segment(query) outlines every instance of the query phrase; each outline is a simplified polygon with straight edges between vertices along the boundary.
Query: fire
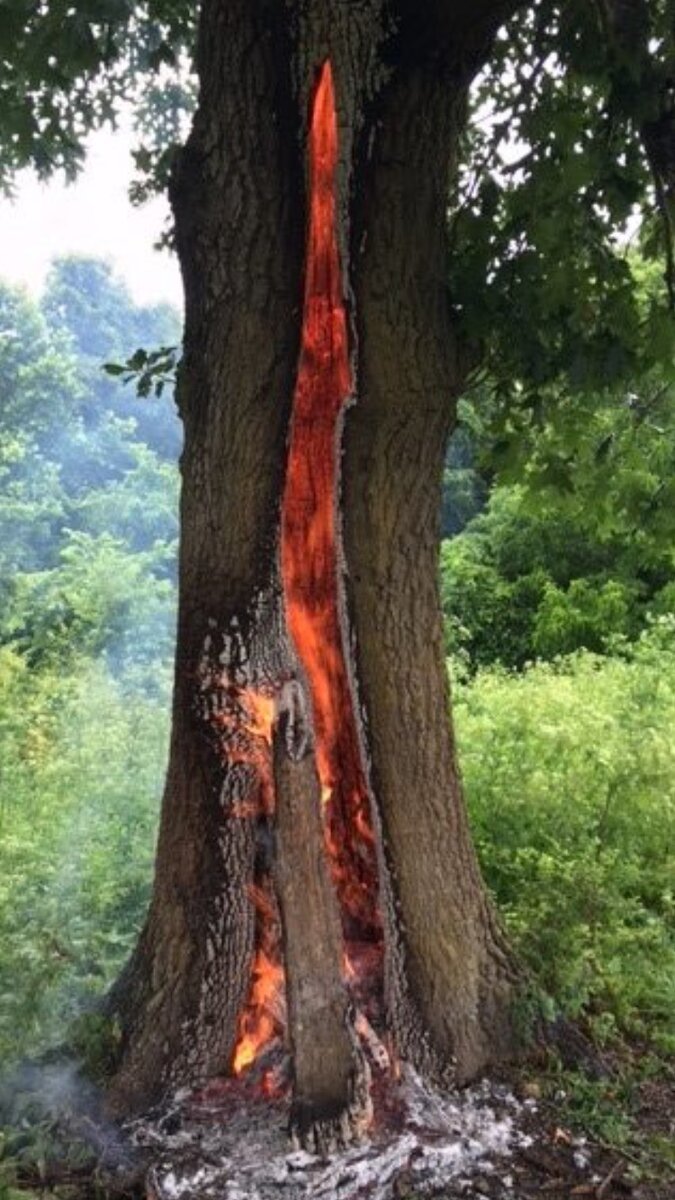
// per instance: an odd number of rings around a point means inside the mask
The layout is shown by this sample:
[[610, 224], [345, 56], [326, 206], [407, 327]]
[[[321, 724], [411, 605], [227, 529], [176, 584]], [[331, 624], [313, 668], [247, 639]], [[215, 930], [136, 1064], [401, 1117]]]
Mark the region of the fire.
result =
[[262, 738], [267, 744], [271, 746], [273, 725], [275, 720], [276, 706], [274, 698], [251, 689], [247, 689], [244, 695], [244, 707], [247, 712], [246, 728], [254, 736]]
[[309, 216], [303, 326], [299, 368], [293, 404], [288, 462], [281, 521], [281, 561], [288, 625], [311, 688], [317, 748], [317, 763], [324, 802], [327, 853], [342, 912], [346, 940], [380, 940], [381, 926], [378, 910], [375, 844], [367, 788], [363, 773], [351, 689], [343, 651], [343, 633], [339, 604], [337, 503], [339, 490], [339, 442], [342, 411], [352, 389], [352, 382], [336, 228], [335, 174], [338, 155], [338, 137], [334, 87], [330, 61], [321, 67], [312, 107], [309, 135]]
[[233, 1074], [238, 1075], [255, 1060], [261, 1050], [282, 1033], [278, 1012], [278, 999], [283, 985], [284, 973], [281, 964], [270, 959], [263, 950], [257, 950], [252, 971], [252, 985], [248, 1003], [240, 1020], [236, 1046], [232, 1066]]
[[[243, 795], [231, 800], [229, 812], [231, 819], [257, 821], [272, 819], [274, 811], [274, 793], [271, 750], [273, 729], [276, 716], [275, 697], [254, 688], [234, 684], [225, 673], [210, 670], [205, 666], [201, 683], [204, 691], [216, 697], [216, 703], [209, 709], [208, 718], [222, 760], [229, 765], [243, 764], [251, 768], [249, 790]], [[279, 924], [275, 898], [269, 877], [265, 873], [248, 892], [256, 914], [255, 947], [249, 996], [239, 1018], [232, 1068], [234, 1074], [239, 1075], [257, 1058], [261, 1050], [284, 1032], [284, 972], [281, 959]]]
[[261, 815], [272, 816], [274, 809], [274, 793], [270, 752], [276, 709], [275, 698], [250, 687], [241, 687], [232, 683], [225, 673], [215, 676], [208, 674], [202, 681], [202, 686], [213, 691], [218, 698], [218, 703], [208, 716], [208, 722], [215, 735], [221, 758], [230, 765], [238, 763], [250, 765], [254, 779], [251, 794], [232, 802], [232, 816], [256, 818]]
[[[336, 231], [335, 171], [339, 151], [334, 87], [330, 62], [323, 63], [313, 97], [309, 133], [309, 213], [303, 323], [299, 367], [293, 402], [287, 470], [281, 513], [281, 564], [286, 614], [291, 637], [308, 678], [313, 708], [317, 767], [320, 778], [327, 854], [341, 909], [346, 944], [345, 976], [356, 992], [366, 990], [370, 995], [381, 986], [382, 932], [377, 900], [378, 886], [373, 829], [343, 644], [339, 599], [337, 506], [339, 489], [338, 458], [341, 414], [352, 388], [347, 332]], [[238, 1076], [281, 1031], [280, 1012], [284, 975], [278, 950], [278, 924], [269, 882], [251, 894], [258, 918], [250, 997], [240, 1018], [232, 1069]], [[249, 738], [243, 753], [249, 753], [251, 740], [265, 746], [264, 762], [259, 761], [261, 809], [271, 815], [274, 804], [269, 749], [274, 719], [274, 703], [249, 690], [238, 698]], [[360, 974], [354, 962], [369, 964]], [[241, 752], [233, 742], [230, 756]], [[364, 956], [364, 945], [373, 952]], [[241, 814], [250, 812], [246, 802]]]
[[329, 61], [325, 61], [319, 73], [310, 119], [310, 208], [306, 266], [303, 334], [297, 383], [294, 396], [286, 482], [281, 519], [281, 566], [289, 630], [310, 684], [317, 745], [317, 766], [325, 804], [325, 832], [330, 864], [348, 935], [358, 928], [360, 936], [376, 936], [380, 923], [377, 911], [377, 873], [369, 801], [359, 751], [358, 735], [342, 642], [337, 565], [337, 493], [339, 489], [339, 444], [341, 412], [353, 387], [335, 220], [335, 171], [337, 159], [337, 128], [334, 84]]
[[263, 883], [249, 887], [249, 895], [256, 910], [256, 949], [252, 969], [250, 993], [245, 1007], [240, 1014], [232, 1066], [233, 1074], [239, 1075], [254, 1062], [262, 1050], [284, 1033], [284, 971], [279, 951], [279, 932], [276, 905], [270, 883], [267, 878]]

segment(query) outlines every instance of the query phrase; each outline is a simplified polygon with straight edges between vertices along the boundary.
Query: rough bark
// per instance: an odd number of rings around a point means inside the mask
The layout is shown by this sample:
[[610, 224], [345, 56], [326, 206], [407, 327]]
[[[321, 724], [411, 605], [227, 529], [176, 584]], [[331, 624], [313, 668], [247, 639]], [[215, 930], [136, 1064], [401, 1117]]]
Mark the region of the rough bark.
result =
[[294, 1101], [290, 1128], [304, 1148], [321, 1153], [337, 1145], [345, 1145], [369, 1120], [367, 1064], [360, 1053], [351, 1024], [348, 996], [342, 978], [342, 937], [336, 897], [330, 881], [323, 843], [320, 785], [312, 750], [311, 731], [298, 683], [286, 686], [281, 697], [279, 724], [274, 747], [274, 776], [276, 788], [276, 848], [274, 874], [282, 921], [286, 973], [289, 1037], [293, 1063]]
[[387, 994], [389, 1016], [402, 1053], [426, 1069], [464, 1081], [514, 1048], [509, 1012], [515, 973], [481, 883], [468, 828], [450, 722], [450, 704], [437, 577], [440, 501], [445, 442], [453, 419], [453, 398], [463, 383], [451, 317], [445, 234], [447, 184], [464, 103], [464, 81], [451, 62], [443, 73], [436, 62], [401, 70], [380, 112], [380, 133], [360, 188], [360, 223], [368, 232], [354, 271], [355, 311], [359, 350], [359, 396], [346, 421], [343, 506], [350, 609], [357, 648], [356, 675], [366, 719], [372, 788], [382, 826], [383, 878], [390, 891], [386, 906]]
[[[109, 1001], [122, 1027], [120, 1066], [110, 1088], [110, 1111], [120, 1113], [144, 1107], [168, 1089], [227, 1070], [250, 977], [255, 921], [249, 890], [259, 865], [258, 822], [236, 817], [250, 803], [264, 810], [265, 759], [245, 697], [271, 697], [294, 670], [278, 583], [278, 536], [288, 428], [299, 348], [305, 199], [302, 168], [307, 97], [317, 66], [330, 53], [336, 73], [340, 119], [339, 240], [349, 292], [357, 396], [346, 420], [341, 515], [348, 582], [340, 590], [345, 646], [380, 845], [380, 883], [386, 926], [388, 1019], [401, 1052], [425, 1069], [466, 1079], [512, 1046], [507, 1010], [514, 976], [478, 875], [467, 826], [451, 735], [436, 578], [439, 494], [445, 443], [461, 375], [445, 283], [444, 201], [467, 79], [479, 65], [502, 4], [452, 6], [327, 2], [287, 7], [281, 0], [204, 0], [200, 40], [201, 97], [195, 124], [175, 177], [172, 195], [186, 298], [186, 330], [178, 397], [185, 429], [182, 477], [179, 613], [171, 754], [163, 804], [152, 903], [138, 947]], [[299, 919], [289, 869], [301, 852], [297, 833], [317, 826], [312, 760], [275, 763], [283, 801], [278, 820], [284, 862], [276, 868], [285, 917], [299, 1116], [349, 1098], [354, 1048], [336, 1033], [339, 1051], [330, 1067], [308, 1049], [302, 1022], [315, 1026], [325, 1003], [334, 1029], [342, 1025], [344, 997], [329, 956], [313, 963], [294, 933]], [[324, 930], [334, 921], [323, 873], [313, 861]], [[324, 996], [309, 998], [302, 979], [323, 980]], [[298, 796], [310, 798], [299, 817]], [[313, 872], [305, 853], [300, 869]]]
[[197, 710], [198, 674], [208, 639], [236, 682], [256, 684], [278, 674], [276, 627], [275, 545], [286, 436], [298, 350], [302, 252], [302, 189], [290, 91], [288, 59], [280, 50], [284, 37], [279, 4], [234, 0], [230, 5], [204, 4], [200, 42], [201, 103], [175, 178], [172, 196], [186, 299], [184, 355], [179, 384], [179, 405], [184, 424], [177, 646], [171, 751], [161, 819], [152, 905], [136, 951], [110, 1000], [122, 1027], [121, 1067], [110, 1090], [110, 1111], [137, 1109], [174, 1084], [199, 1081], [228, 1068], [239, 1011], [248, 990], [255, 916], [247, 890], [256, 864], [255, 822], [227, 820], [227, 771], [214, 752], [207, 724]]

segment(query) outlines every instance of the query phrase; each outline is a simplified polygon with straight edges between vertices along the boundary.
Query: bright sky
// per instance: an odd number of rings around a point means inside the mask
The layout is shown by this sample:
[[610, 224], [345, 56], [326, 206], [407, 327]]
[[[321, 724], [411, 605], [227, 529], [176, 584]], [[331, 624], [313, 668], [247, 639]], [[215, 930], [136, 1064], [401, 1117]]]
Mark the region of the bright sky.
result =
[[35, 295], [41, 290], [50, 261], [54, 256], [74, 252], [108, 259], [117, 273], [124, 278], [137, 304], [166, 300], [181, 308], [182, 294], [177, 260], [166, 251], [152, 250], [168, 218], [168, 202], [159, 197], [140, 208], [130, 206], [127, 193], [133, 167], [130, 155], [131, 138], [124, 132], [101, 131], [89, 139], [89, 152], [86, 167], [76, 183], [68, 186], [58, 179], [45, 184], [39, 183], [31, 172], [24, 172], [17, 181], [16, 198], [12, 202], [0, 198], [0, 278], [23, 284]]

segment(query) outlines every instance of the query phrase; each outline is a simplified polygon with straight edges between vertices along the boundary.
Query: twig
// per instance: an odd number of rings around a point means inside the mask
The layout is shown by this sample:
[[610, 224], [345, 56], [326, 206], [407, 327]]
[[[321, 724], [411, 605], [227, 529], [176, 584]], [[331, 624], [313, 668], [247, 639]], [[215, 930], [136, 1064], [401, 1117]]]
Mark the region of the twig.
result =
[[618, 1159], [598, 1187], [596, 1193], [597, 1200], [603, 1200], [610, 1185], [619, 1172], [623, 1169], [623, 1163]]

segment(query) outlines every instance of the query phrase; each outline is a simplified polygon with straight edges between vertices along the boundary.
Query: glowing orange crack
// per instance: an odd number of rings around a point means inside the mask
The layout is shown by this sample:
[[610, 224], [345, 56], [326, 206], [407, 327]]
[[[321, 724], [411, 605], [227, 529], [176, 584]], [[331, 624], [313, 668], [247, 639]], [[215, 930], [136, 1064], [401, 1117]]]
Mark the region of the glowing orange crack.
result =
[[[287, 469], [281, 516], [281, 567], [288, 628], [309, 682], [313, 707], [317, 767], [321, 783], [327, 854], [343, 918], [346, 941], [381, 943], [382, 932], [378, 910], [375, 842], [343, 647], [338, 598], [339, 591], [336, 516], [338, 485], [338, 444], [340, 415], [352, 387], [336, 228], [335, 174], [339, 147], [332, 68], [327, 60], [321, 68], [312, 102], [309, 133], [309, 213], [301, 352], [293, 401]], [[239, 1022], [233, 1069], [238, 1074], [278, 1033], [278, 992], [283, 985], [283, 966], [270, 953], [275, 917], [258, 898], [256, 905], [258, 934], [250, 997]], [[263, 737], [272, 737], [266, 708], [259, 715], [253, 702], [246, 698]], [[348, 973], [352, 975], [351, 956], [345, 954]]]
[[326, 805], [327, 846], [331, 869], [343, 913], [364, 936], [372, 936], [379, 925], [374, 840], [347, 670], [344, 658], [338, 600], [338, 538], [336, 526], [339, 418], [352, 387], [337, 238], [335, 187], [338, 141], [334, 86], [330, 61], [321, 67], [312, 107], [309, 135], [310, 204], [301, 353], [293, 405], [288, 463], [281, 522], [281, 563], [288, 624], [297, 651], [309, 679], [315, 723], [317, 764], [324, 796], [331, 793]]

